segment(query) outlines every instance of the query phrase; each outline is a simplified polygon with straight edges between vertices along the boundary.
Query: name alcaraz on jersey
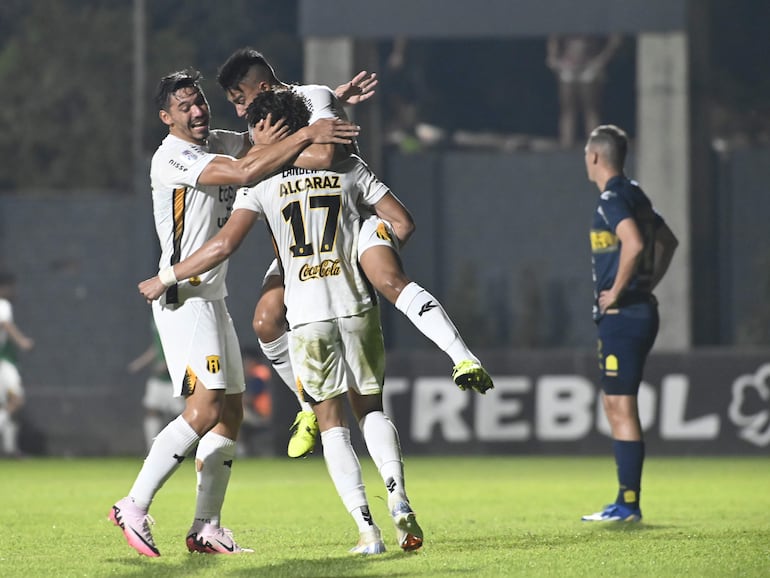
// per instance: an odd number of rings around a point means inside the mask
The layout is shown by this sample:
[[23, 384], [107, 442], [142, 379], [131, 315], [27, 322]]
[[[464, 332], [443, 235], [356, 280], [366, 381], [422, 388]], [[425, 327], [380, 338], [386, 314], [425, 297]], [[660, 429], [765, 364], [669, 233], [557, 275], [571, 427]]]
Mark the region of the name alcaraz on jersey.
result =
[[294, 180], [281, 183], [279, 193], [281, 197], [304, 192], [310, 190], [317, 190], [340, 189], [341, 187], [339, 175], [318, 175], [314, 176], [310, 176]]

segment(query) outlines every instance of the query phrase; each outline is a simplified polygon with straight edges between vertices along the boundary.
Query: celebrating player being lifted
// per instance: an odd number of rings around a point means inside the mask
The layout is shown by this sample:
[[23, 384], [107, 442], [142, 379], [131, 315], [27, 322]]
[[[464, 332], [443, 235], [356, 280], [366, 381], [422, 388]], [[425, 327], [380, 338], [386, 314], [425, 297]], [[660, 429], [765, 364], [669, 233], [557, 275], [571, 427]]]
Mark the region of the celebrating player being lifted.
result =
[[[358, 252], [360, 264], [369, 282], [425, 335], [453, 360], [453, 380], [461, 389], [472, 388], [482, 393], [494, 386], [490, 376], [467, 346], [439, 301], [421, 286], [410, 279], [404, 271], [399, 254], [399, 246], [387, 222], [374, 215], [369, 217], [364, 209]], [[280, 81], [273, 68], [261, 53], [251, 48], [243, 48], [234, 52], [219, 70], [218, 81], [239, 116], [244, 117], [248, 106], [256, 96], [266, 91], [292, 90], [306, 97], [311, 112], [310, 123], [319, 118], [345, 116], [338, 96], [350, 102], [357, 102], [371, 96], [375, 81], [361, 73], [349, 83], [340, 86], [333, 92], [326, 87], [315, 85], [289, 85]], [[294, 376], [289, 359], [282, 277], [275, 263], [265, 276], [260, 298], [255, 309], [253, 325], [263, 351], [285, 383], [296, 393]], [[314, 415], [305, 404], [294, 422], [288, 452], [290, 457], [301, 457], [313, 451], [318, 427]], [[330, 158], [335, 145], [327, 145]], [[410, 218], [409, 227], [414, 228]]]

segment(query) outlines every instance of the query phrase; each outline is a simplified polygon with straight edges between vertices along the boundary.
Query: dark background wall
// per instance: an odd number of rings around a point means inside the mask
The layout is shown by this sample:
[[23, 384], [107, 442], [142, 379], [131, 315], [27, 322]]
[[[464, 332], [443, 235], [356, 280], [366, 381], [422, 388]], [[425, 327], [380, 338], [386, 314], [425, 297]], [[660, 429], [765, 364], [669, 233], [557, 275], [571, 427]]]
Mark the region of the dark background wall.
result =
[[[389, 156], [386, 180], [413, 212], [419, 225], [414, 242], [402, 252], [408, 273], [442, 300], [471, 347], [486, 360], [493, 375], [515, 373], [510, 360], [523, 355], [559, 356], [565, 348], [592, 360], [595, 335], [590, 319], [591, 287], [587, 232], [596, 192], [585, 182], [581, 158], [571, 153], [468, 153], [455, 152]], [[157, 272], [156, 243], [148, 197], [109, 197], [88, 195], [63, 200], [49, 195], [32, 198], [0, 196], [0, 257], [21, 280], [15, 314], [20, 325], [36, 340], [36, 348], [21, 357], [21, 368], [30, 398], [26, 413], [39, 447], [56, 454], [141, 453], [141, 400], [145, 377], [128, 375], [125, 365], [150, 344], [150, 311], [136, 290], [137, 282]], [[740, 342], [742, 335], [768, 330], [770, 313], [761, 292], [768, 282], [769, 238], [762, 234], [764, 215], [768, 214], [770, 150], [735, 152], [722, 160], [719, 192], [725, 238], [713, 265], [723, 271], [720, 310], [731, 312], [723, 324], [725, 343]], [[231, 261], [229, 306], [243, 345], [255, 344], [250, 325], [258, 290], [271, 255], [265, 231], [259, 226]], [[432, 354], [430, 363], [419, 364], [420, 352], [434, 348], [389, 303], [382, 303], [383, 322], [392, 361], [389, 376], [447, 376], [450, 361], [441, 354]], [[727, 387], [705, 374], [699, 377], [699, 389], [706, 398]], [[280, 404], [291, 404], [282, 385], [279, 389]], [[590, 378], [590, 369], [582, 361], [577, 367]], [[574, 372], [576, 366], [562, 363], [563, 371]]]

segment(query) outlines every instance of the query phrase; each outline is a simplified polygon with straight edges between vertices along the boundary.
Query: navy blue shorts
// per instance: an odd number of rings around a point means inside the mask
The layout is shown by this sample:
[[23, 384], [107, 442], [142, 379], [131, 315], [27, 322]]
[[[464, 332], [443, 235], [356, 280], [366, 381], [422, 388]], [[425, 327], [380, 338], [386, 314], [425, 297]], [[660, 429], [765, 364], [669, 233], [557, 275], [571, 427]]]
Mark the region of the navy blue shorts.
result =
[[617, 309], [610, 309], [597, 321], [598, 333], [598, 355], [602, 388], [606, 395], [637, 395], [642, 378], [645, 362], [657, 336], [659, 325], [658, 309], [656, 302], [643, 302]]

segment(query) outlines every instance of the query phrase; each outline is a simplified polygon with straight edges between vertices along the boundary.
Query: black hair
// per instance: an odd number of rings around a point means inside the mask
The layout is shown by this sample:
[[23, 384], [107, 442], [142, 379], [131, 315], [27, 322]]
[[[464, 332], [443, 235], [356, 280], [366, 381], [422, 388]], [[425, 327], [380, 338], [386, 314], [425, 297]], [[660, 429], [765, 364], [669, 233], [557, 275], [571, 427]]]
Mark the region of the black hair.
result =
[[159, 109], [168, 111], [169, 97], [180, 89], [190, 87], [195, 88], [198, 92], [203, 93], [200, 83], [203, 77], [199, 71], [191, 68], [173, 72], [161, 79], [156, 90], [154, 100]]
[[628, 147], [628, 138], [626, 133], [620, 128], [614, 125], [600, 125], [592, 131], [589, 137], [588, 142], [589, 146], [595, 147], [599, 149], [600, 153], [611, 167], [622, 172], [625, 163]]
[[284, 119], [286, 125], [292, 133], [308, 125], [310, 114], [307, 99], [301, 95], [291, 90], [268, 90], [257, 95], [248, 107], [246, 113], [249, 126], [254, 126], [270, 113], [274, 121], [280, 118]]
[[225, 91], [237, 89], [251, 68], [256, 67], [261, 71], [266, 80], [274, 84], [278, 81], [274, 70], [262, 53], [249, 47], [239, 49], [232, 53], [218, 71], [217, 80], [219, 84]]

